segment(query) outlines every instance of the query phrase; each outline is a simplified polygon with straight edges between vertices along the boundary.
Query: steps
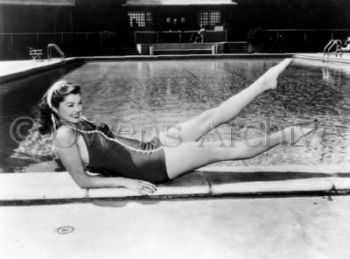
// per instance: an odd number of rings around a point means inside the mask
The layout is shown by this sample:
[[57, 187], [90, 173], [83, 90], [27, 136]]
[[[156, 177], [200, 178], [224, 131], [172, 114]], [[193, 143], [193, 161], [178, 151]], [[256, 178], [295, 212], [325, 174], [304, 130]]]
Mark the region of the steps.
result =
[[139, 53], [143, 55], [164, 55], [185, 54], [204, 54], [219, 53], [223, 53], [224, 43], [152, 43], [150, 44], [137, 44], [137, 48]]
[[136, 46], [134, 47], [124, 47], [123, 50], [123, 54], [126, 55], [139, 55], [138, 51], [136, 47]]
[[226, 42], [225, 45], [225, 53], [248, 53], [248, 42], [244, 41], [238, 41], [236, 42]]
[[[187, 55], [192, 54], [208, 54], [237, 53], [248, 53], [248, 42], [244, 41], [239, 41], [235, 42], [216, 42], [194, 43], [155, 43], [141, 44], [137, 44], [137, 50], [139, 54], [146, 55], [172, 55], [183, 54]], [[151, 49], [154, 52], [150, 53]], [[212, 50], [214, 46], [215, 50]]]
[[174, 55], [189, 54], [193, 55], [194, 54], [211, 54], [212, 52], [212, 50], [210, 49], [158, 49], [160, 50], [155, 50], [154, 53], [156, 55]]
[[154, 44], [153, 46], [155, 55], [165, 55], [184, 54], [211, 54], [212, 52], [212, 48], [213, 44], [209, 43], [168, 43], [166, 44]]

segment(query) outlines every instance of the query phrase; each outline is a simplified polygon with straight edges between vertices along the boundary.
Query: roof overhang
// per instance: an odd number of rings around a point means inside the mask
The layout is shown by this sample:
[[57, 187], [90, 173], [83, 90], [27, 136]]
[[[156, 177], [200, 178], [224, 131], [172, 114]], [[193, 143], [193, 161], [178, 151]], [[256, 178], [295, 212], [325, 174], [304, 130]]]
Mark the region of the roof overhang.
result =
[[0, 0], [0, 5], [26, 5], [30, 6], [34, 5], [41, 6], [74, 6], [76, 1], [77, 0]]
[[226, 5], [224, 6], [233, 5], [237, 5], [237, 2], [230, 0], [127, 0], [125, 4], [122, 6], [127, 6], [131, 7], [135, 6], [219, 6]]

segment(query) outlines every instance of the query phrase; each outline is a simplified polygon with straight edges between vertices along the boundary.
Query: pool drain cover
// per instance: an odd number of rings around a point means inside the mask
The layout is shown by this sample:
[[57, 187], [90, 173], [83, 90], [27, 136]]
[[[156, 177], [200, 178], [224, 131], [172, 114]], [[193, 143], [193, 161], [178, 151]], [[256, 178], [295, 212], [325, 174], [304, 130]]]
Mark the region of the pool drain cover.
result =
[[72, 233], [75, 229], [74, 227], [70, 226], [60, 226], [62, 227], [58, 227], [56, 230], [58, 234], [67, 234]]

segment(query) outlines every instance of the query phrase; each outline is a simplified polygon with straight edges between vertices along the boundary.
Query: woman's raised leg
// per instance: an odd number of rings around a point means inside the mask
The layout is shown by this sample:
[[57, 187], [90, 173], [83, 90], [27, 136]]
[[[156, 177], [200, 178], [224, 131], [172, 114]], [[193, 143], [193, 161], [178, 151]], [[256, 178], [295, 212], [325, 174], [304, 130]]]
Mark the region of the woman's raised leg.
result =
[[291, 59], [285, 59], [277, 65], [271, 68], [266, 72], [251, 85], [237, 94], [231, 97], [216, 108], [207, 110], [195, 117], [176, 125], [167, 132], [171, 135], [175, 135], [179, 137], [181, 142], [187, 142], [196, 141], [212, 129], [222, 124], [231, 120], [240, 113], [240, 111], [259, 95], [269, 89], [273, 89], [277, 87], [277, 81], [278, 77], [285, 69], [291, 61]]
[[217, 143], [209, 142], [205, 143], [193, 142], [184, 142], [175, 147], [165, 147], [166, 166], [169, 178], [173, 179], [181, 175], [189, 172], [195, 169], [211, 163], [228, 160], [238, 160], [251, 158], [260, 154], [268, 150], [277, 145], [284, 143], [293, 144], [303, 137], [316, 129], [315, 123], [310, 123], [302, 125], [289, 127], [265, 137], [238, 141], [227, 147], [220, 147]]

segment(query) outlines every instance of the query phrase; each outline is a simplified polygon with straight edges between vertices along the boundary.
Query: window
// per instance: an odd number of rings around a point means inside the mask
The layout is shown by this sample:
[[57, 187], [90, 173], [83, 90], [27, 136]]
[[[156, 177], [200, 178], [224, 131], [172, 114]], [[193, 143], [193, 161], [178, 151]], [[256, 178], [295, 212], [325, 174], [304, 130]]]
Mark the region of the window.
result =
[[135, 27], [133, 20], [135, 20], [137, 24], [138, 27], [143, 27], [147, 26], [152, 25], [152, 13], [148, 11], [129, 11], [128, 13], [129, 17], [129, 21], [130, 27]]
[[221, 24], [221, 12], [218, 10], [209, 10], [207, 11], [200, 11], [198, 17], [198, 24], [201, 26], [213, 26]]

